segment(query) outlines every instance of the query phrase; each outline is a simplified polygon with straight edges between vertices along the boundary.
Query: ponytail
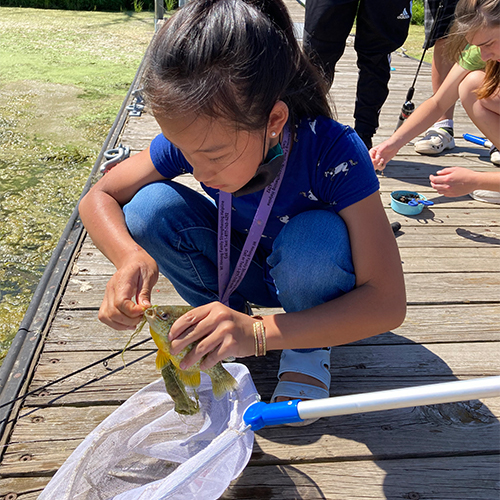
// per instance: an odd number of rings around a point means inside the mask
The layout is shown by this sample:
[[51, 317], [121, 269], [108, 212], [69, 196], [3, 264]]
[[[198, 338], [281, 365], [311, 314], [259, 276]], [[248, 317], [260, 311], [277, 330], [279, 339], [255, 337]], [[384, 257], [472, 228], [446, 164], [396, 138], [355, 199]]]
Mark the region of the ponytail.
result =
[[145, 92], [155, 114], [170, 116], [192, 113], [225, 119], [246, 130], [258, 130], [266, 125], [273, 106], [280, 99], [288, 105], [293, 120], [306, 116], [332, 116], [327, 96], [328, 90], [322, 78], [303, 53], [294, 35], [292, 23], [283, 0], [197, 0], [184, 5], [159, 31], [151, 47], [145, 78]]

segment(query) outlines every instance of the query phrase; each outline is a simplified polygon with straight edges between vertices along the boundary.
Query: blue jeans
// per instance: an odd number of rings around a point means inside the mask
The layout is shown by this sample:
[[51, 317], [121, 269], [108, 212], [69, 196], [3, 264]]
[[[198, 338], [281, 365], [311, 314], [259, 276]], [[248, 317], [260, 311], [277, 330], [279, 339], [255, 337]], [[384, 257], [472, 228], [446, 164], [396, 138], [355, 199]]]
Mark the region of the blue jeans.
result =
[[[330, 211], [318, 210], [302, 213], [292, 218], [283, 228], [275, 240], [270, 252], [259, 246], [248, 270], [237, 290], [231, 295], [229, 303], [234, 310], [244, 311], [246, 302], [268, 307], [281, 307], [287, 312], [301, 311], [331, 300], [351, 290], [356, 284], [347, 229], [341, 217]], [[130, 233], [136, 242], [146, 250], [157, 262], [160, 270], [172, 283], [177, 291], [186, 302], [195, 307], [218, 300], [217, 245], [217, 208], [211, 200], [187, 187], [173, 181], [161, 181], [144, 186], [124, 208], [125, 220]], [[233, 230], [231, 237], [231, 274], [234, 269], [247, 235]]]

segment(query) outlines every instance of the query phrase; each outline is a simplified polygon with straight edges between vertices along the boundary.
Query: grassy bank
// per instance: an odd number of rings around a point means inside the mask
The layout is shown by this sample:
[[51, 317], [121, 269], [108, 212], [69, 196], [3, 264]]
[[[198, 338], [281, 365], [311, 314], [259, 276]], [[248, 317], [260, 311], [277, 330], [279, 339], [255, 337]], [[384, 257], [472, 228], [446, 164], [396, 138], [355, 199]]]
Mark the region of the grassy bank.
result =
[[0, 359], [4, 356], [28, 305], [32, 294], [79, 196], [92, 166], [134, 76], [154, 31], [153, 13], [147, 12], [126, 12], [116, 13], [45, 10], [0, 7], [0, 139]]

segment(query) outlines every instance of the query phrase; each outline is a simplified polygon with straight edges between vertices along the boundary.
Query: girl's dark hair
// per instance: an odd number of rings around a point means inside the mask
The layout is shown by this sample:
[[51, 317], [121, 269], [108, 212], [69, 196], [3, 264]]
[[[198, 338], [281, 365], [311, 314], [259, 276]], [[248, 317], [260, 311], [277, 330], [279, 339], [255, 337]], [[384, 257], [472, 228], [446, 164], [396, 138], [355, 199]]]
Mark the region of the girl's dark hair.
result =
[[[496, 28], [500, 30], [500, 0], [460, 0], [456, 6], [454, 23], [451, 28], [448, 43], [448, 51], [452, 59], [457, 61], [460, 59], [460, 55], [467, 45], [466, 35], [473, 36], [482, 29], [492, 28]], [[497, 61], [489, 61], [486, 63], [484, 83], [476, 92], [479, 99], [487, 98], [497, 92], [500, 86], [500, 63]]]
[[327, 97], [328, 89], [323, 79], [303, 53], [293, 33], [293, 25], [283, 0], [193, 0], [180, 9], [159, 31], [150, 49], [144, 88], [154, 114], [167, 117], [191, 113], [225, 119], [248, 131], [258, 130], [265, 127], [274, 104], [280, 99], [288, 105], [292, 118], [323, 116], [332, 117]]

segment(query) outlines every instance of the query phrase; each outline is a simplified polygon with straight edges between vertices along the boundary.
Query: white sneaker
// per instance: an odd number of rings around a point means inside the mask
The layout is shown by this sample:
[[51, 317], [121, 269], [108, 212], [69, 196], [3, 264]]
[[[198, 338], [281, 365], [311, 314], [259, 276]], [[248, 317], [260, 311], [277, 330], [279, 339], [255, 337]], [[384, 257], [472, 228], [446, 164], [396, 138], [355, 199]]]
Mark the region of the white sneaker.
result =
[[475, 200], [489, 203], [500, 204], [500, 192], [495, 191], [483, 190], [476, 190], [469, 194]]
[[422, 139], [416, 142], [414, 146], [417, 153], [429, 155], [433, 155], [438, 154], [445, 150], [455, 148], [455, 142], [452, 135], [442, 128], [430, 127]]
[[499, 166], [500, 166], [500, 152], [495, 146], [491, 146], [489, 154], [490, 154], [490, 160], [494, 165]]

